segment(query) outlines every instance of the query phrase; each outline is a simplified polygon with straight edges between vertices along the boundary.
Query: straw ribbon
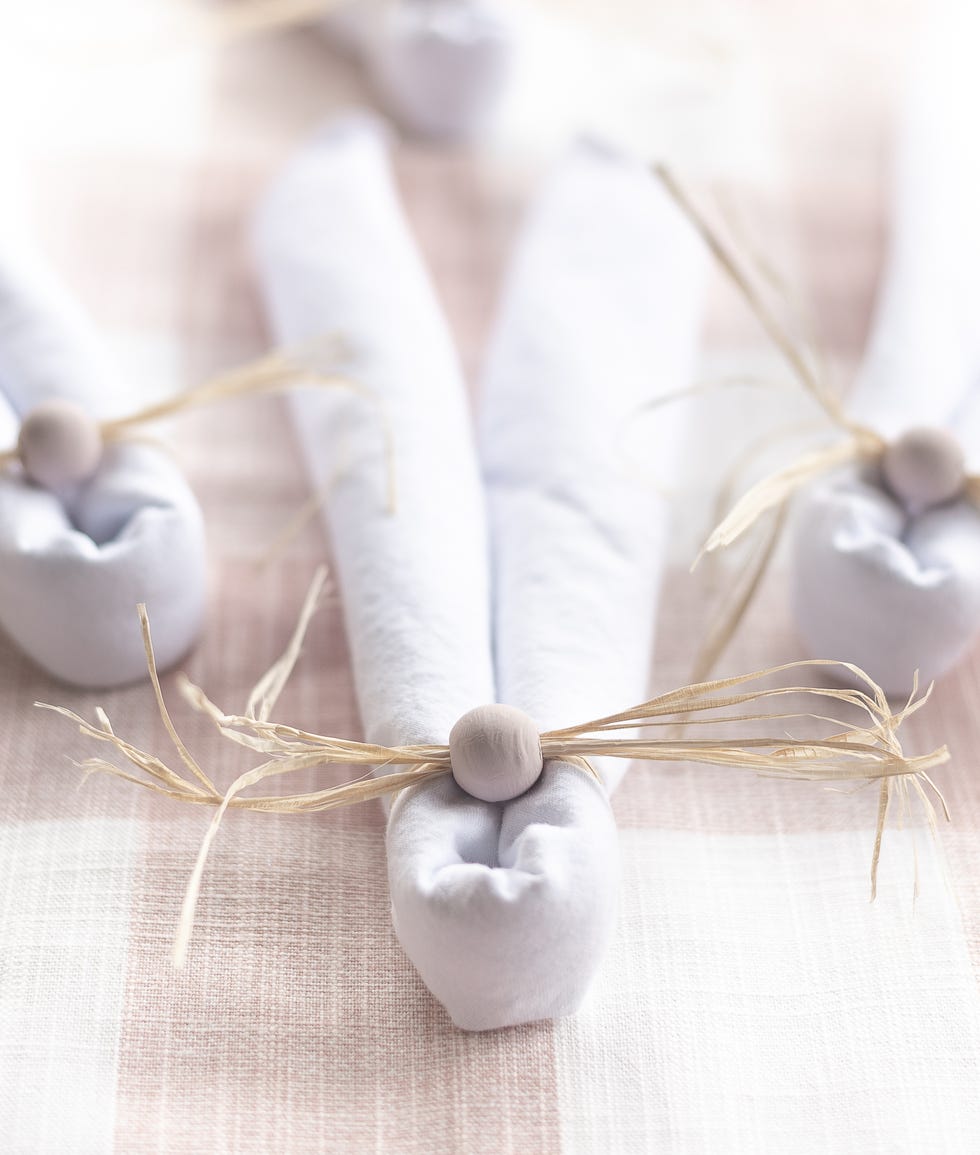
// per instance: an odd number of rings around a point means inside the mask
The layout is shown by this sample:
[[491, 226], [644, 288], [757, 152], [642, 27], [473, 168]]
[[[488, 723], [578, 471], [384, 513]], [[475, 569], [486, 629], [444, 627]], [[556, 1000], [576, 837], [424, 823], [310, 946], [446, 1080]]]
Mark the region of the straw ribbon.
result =
[[[897, 793], [904, 813], [912, 790], [920, 798], [931, 826], [936, 814], [926, 792], [927, 786], [944, 803], [928, 772], [949, 759], [945, 745], [923, 756], [906, 756], [897, 735], [902, 722], [927, 702], [929, 690], [892, 712], [882, 691], [858, 668], [847, 663], [815, 660], [789, 663], [754, 672], [683, 687], [623, 711], [540, 734], [541, 759], [565, 763], [595, 775], [590, 759], [604, 757], [653, 762], [686, 762], [750, 771], [763, 776], [827, 782], [860, 781], [879, 784], [878, 822], [871, 869], [873, 894], [882, 834], [892, 797]], [[319, 570], [306, 600], [296, 630], [284, 654], [254, 688], [243, 714], [226, 714], [184, 676], [177, 680], [184, 701], [212, 720], [221, 736], [260, 756], [261, 761], [221, 791], [183, 743], [167, 709], [158, 676], [145, 606], [138, 608], [149, 672], [160, 715], [183, 767], [180, 771], [117, 735], [101, 708], [92, 723], [64, 707], [36, 703], [73, 721], [85, 736], [112, 745], [131, 769], [95, 757], [80, 763], [85, 772], [105, 772], [179, 801], [217, 808], [204, 838], [187, 891], [174, 950], [175, 966], [184, 963], [206, 859], [225, 812], [233, 808], [293, 814], [323, 811], [367, 801], [453, 773], [450, 745], [389, 746], [322, 735], [271, 720], [272, 711], [300, 653], [305, 632], [327, 586], [326, 571]], [[334, 764], [365, 767], [365, 775], [347, 783], [291, 795], [244, 793], [266, 779]], [[759, 685], [772, 675], [825, 667], [843, 667], [863, 688]], [[774, 721], [776, 735], [729, 738], [711, 738], [711, 726]], [[809, 711], [757, 712], [756, 704], [805, 693], [815, 703], [833, 703]], [[832, 732], [823, 737], [788, 737], [784, 726], [793, 720], [826, 723]], [[705, 728], [700, 737], [623, 736], [623, 731], [635, 732], [663, 727], [668, 735], [679, 725]], [[837, 705], [858, 709], [864, 720], [860, 725], [821, 712]], [[371, 778], [377, 768], [387, 772]]]
[[[385, 498], [388, 511], [393, 512], [396, 505], [395, 455], [393, 433], [382, 401], [369, 387], [338, 373], [318, 368], [316, 362], [339, 361], [345, 351], [340, 337], [330, 337], [306, 349], [293, 352], [275, 351], [255, 361], [213, 377], [194, 387], [147, 406], [131, 414], [92, 424], [103, 446], [127, 440], [151, 423], [232, 399], [283, 392], [297, 387], [336, 389], [364, 399], [377, 409], [383, 438], [386, 469]], [[20, 444], [0, 452], [0, 468], [9, 468], [18, 464], [31, 475], [23, 437]], [[322, 495], [314, 495], [314, 508], [322, 502]], [[30, 412], [25, 418], [22, 435], [31, 419]], [[98, 467], [97, 457], [89, 473]], [[309, 510], [303, 510], [303, 517], [309, 516]]]

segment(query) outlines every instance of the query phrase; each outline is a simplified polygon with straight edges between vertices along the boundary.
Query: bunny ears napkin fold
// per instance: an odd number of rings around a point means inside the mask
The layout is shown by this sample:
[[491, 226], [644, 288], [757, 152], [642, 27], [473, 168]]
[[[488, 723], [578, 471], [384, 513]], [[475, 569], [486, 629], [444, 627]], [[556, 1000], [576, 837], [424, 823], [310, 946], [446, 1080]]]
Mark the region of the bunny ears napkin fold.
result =
[[812, 654], [839, 656], [838, 677], [852, 663], [894, 698], [914, 697], [916, 685], [944, 674], [975, 640], [980, 624], [980, 280], [980, 220], [974, 207], [980, 194], [980, 156], [974, 146], [972, 114], [980, 97], [980, 80], [970, 55], [976, 21], [968, 4], [938, 7], [910, 93], [897, 166], [894, 222], [889, 255], [868, 348], [853, 395], [843, 403], [724, 240], [713, 229], [667, 170], [658, 174], [700, 232], [801, 383], [828, 416], [840, 439], [806, 452], [744, 493], [709, 535], [702, 554], [727, 547], [767, 514], [774, 515], [701, 646], [695, 677], [706, 677], [736, 630], [772, 556], [791, 497], [797, 497], [793, 530], [791, 580], [794, 615]]
[[[199, 507], [177, 468], [162, 451], [145, 444], [119, 443], [106, 447], [97, 471], [85, 482], [48, 491], [13, 471], [0, 471], [0, 627], [21, 649], [53, 676], [83, 686], [112, 686], [145, 677], [146, 659], [133, 605], [144, 600], [153, 613], [161, 666], [171, 666], [188, 650], [200, 630], [206, 595], [206, 565], [203, 522]], [[88, 320], [36, 251], [8, 228], [0, 246], [0, 445], [15, 445], [22, 419], [41, 403], [59, 399], [77, 404], [98, 419], [115, 416], [126, 407], [126, 391], [108, 365]]]
[[[895, 168], [892, 223], [889, 250], [870, 338], [854, 391], [847, 399], [847, 414], [890, 440], [916, 427], [940, 427], [952, 433], [964, 451], [968, 471], [980, 469], [980, 159], [976, 141], [976, 111], [980, 104], [980, 78], [975, 59], [975, 16], [964, 6], [937, 9], [908, 97]], [[800, 630], [812, 653], [833, 653], [857, 663], [891, 694], [908, 694], [915, 670], [928, 681], [948, 671], [975, 641], [980, 622], [980, 510], [966, 495], [923, 509], [908, 509], [884, 482], [877, 463], [851, 469], [815, 487], [800, 505], [793, 535], [792, 603]]]
[[[330, 491], [327, 514], [366, 737], [386, 746], [445, 741], [458, 718], [475, 706], [499, 700], [522, 708], [543, 728], [644, 697], [666, 516], [659, 499], [625, 479], [614, 456], [620, 425], [651, 388], [651, 372], [670, 389], [689, 373], [698, 317], [702, 260], [692, 234], [643, 169], [595, 147], [580, 145], [559, 167], [541, 194], [519, 242], [484, 380], [481, 432], [486, 488], [481, 483], [464, 384], [448, 330], [397, 203], [381, 129], [368, 119], [350, 118], [321, 133], [288, 165], [261, 208], [254, 233], [261, 280], [277, 340], [291, 346], [333, 329], [350, 338], [352, 376], [370, 386], [385, 405], [394, 433], [398, 515], [386, 516], [377, 485], [384, 466], [374, 418], [353, 400], [296, 393], [291, 401], [305, 460], [317, 487], [333, 478], [338, 430], [359, 449]], [[386, 838], [394, 927], [429, 988], [462, 1028], [487, 1029], [574, 1012], [599, 964], [614, 922], [619, 873], [616, 832], [604, 788], [578, 768], [552, 761], [531, 790], [508, 803], [483, 802], [464, 793], [449, 776], [402, 792], [391, 807]]]

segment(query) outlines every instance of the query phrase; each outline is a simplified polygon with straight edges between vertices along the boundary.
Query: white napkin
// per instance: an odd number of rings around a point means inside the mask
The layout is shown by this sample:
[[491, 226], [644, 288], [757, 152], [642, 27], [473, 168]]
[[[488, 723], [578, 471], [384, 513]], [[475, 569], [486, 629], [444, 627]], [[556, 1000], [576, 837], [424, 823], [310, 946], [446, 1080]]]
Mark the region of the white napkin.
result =
[[[916, 425], [947, 426], [961, 439], [970, 469], [980, 469], [980, 186], [980, 153], [976, 146], [976, 111], [980, 106], [980, 74], [973, 59], [979, 20], [968, 4], [938, 12], [911, 91], [898, 156], [890, 249], [867, 353], [847, 411], [888, 438]], [[857, 662], [891, 694], [907, 694], [916, 667], [927, 681], [949, 670], [971, 644], [980, 625], [980, 512], [964, 499], [912, 516], [883, 488], [874, 469], [837, 475], [801, 503], [794, 532], [793, 606], [801, 632], [814, 655]]]
[[[364, 119], [348, 119], [322, 133], [288, 166], [261, 209], [255, 233], [259, 267], [277, 339], [291, 346], [340, 330], [354, 350], [349, 373], [382, 398], [395, 435], [397, 513], [384, 508], [385, 465], [375, 411], [362, 401], [301, 391], [292, 399], [301, 443], [315, 484], [328, 484], [344, 439], [353, 460], [330, 494], [328, 512], [364, 726], [369, 739], [387, 743], [446, 742], [453, 722], [469, 708], [499, 698], [525, 706], [541, 723], [577, 720], [642, 699], [651, 627], [658, 514], [642, 501], [637, 543], [624, 541], [630, 505], [595, 519], [587, 504], [629, 489], [614, 467], [615, 423], [632, 398], [648, 396], [655, 385], [624, 353], [608, 350], [607, 364], [625, 383], [612, 389], [595, 448], [581, 450], [585, 467], [599, 467], [595, 487], [571, 488], [538, 515], [527, 485], [562, 484], [563, 472], [550, 473], [544, 464], [589, 414], [588, 390], [578, 381], [568, 399], [579, 407], [537, 446], [539, 478], [523, 478], [517, 466], [520, 441], [502, 434], [499, 450], [486, 441], [497, 523], [510, 470], [523, 523], [552, 539], [569, 518], [582, 535], [581, 550], [546, 549], [545, 580], [559, 605], [609, 623], [602, 648], [593, 629], [584, 652], [572, 639], [577, 626], [550, 611], [541, 617], [538, 640], [515, 645], [538, 597], [509, 559], [514, 538], [500, 527], [498, 564], [510, 571], [498, 597], [496, 645], [504, 647], [496, 687], [492, 661], [487, 526], [463, 383], [445, 323], [397, 205], [380, 130]], [[614, 915], [618, 860], [615, 828], [600, 784], [576, 768], [549, 764], [534, 789], [501, 806], [474, 800], [447, 779], [401, 793], [390, 809], [387, 846], [395, 931], [428, 986], [462, 1028], [489, 1029], [574, 1011], [600, 959]], [[571, 260], [556, 264], [556, 243], [569, 218], [608, 193], [635, 220], [646, 195], [651, 221], [664, 209], [646, 175], [585, 150], [555, 178], [531, 224], [501, 324], [487, 384], [487, 433], [507, 418], [514, 372], [523, 361], [530, 395], [516, 405], [540, 436], [554, 400], [547, 397], [574, 351], [556, 361], [550, 340], [543, 343], [538, 364], [529, 364], [523, 327], [562, 276], [603, 276], [608, 299], [597, 322], [604, 325], [622, 298], [659, 282], [657, 274], [638, 282], [639, 252], [619, 271], [626, 232], [595, 233], [595, 265], [583, 262], [581, 235], [574, 239]], [[653, 320], [636, 300], [621, 300], [628, 318], [613, 337], [648, 342], [644, 326], [660, 331], [655, 292], [647, 297]], [[640, 603], [633, 623], [596, 609], [596, 577], [612, 581], [624, 615]], [[581, 344], [582, 363], [596, 366], [603, 338], [599, 330]], [[585, 673], [594, 693], [573, 687], [590, 653], [615, 683], [593, 668]], [[600, 300], [603, 288], [589, 284], [571, 308]], [[590, 554], [597, 541], [600, 555], [586, 571], [573, 568], [579, 553]], [[651, 246], [651, 228], [640, 238], [641, 251], [660, 260], [668, 254]], [[606, 385], [590, 385], [595, 410]], [[614, 674], [619, 647], [628, 671]]]
[[[199, 632], [206, 596], [206, 560], [202, 518], [198, 505], [176, 467], [163, 452], [140, 443], [109, 446], [97, 473], [90, 481], [55, 494], [29, 483], [13, 473], [0, 475], [0, 627], [33, 659], [52, 675], [85, 686], [106, 686], [127, 683], [146, 675], [146, 661], [136, 613], [137, 603], [146, 602], [153, 625], [155, 649], [161, 669], [170, 666], [186, 652]], [[20, 420], [36, 403], [53, 398], [71, 399], [102, 419], [138, 407], [136, 398], [127, 407], [123, 391], [104, 361], [99, 345], [79, 307], [34, 251], [9, 236], [0, 247], [0, 446], [15, 445]]]

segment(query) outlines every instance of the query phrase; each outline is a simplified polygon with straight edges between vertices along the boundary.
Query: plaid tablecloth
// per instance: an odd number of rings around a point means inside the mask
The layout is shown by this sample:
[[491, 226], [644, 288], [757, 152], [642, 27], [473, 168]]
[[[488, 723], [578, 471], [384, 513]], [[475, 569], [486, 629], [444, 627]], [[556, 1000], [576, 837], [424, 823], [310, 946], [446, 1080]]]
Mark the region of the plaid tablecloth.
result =
[[[0, 639], [0, 1149], [12, 1152], [727, 1152], [966, 1152], [980, 1150], [980, 778], [974, 769], [980, 653], [946, 680], [909, 728], [911, 749], [949, 741], [955, 758], [941, 776], [954, 818], [935, 845], [923, 830], [888, 833], [877, 903], [866, 901], [875, 798], [683, 766], [635, 768], [615, 799], [626, 874], [618, 934], [587, 1006], [573, 1019], [480, 1035], [457, 1032], [414, 973], [390, 931], [380, 807], [371, 805], [314, 817], [231, 813], [209, 863], [188, 967], [175, 974], [168, 955], [184, 888], [208, 815], [108, 780], [80, 781], [70, 759], [89, 754], [67, 723], [32, 708], [36, 698], [109, 713], [117, 729], [152, 750], [167, 746], [147, 685], [93, 695], [53, 684]], [[34, 74], [35, 104], [21, 114], [40, 222], [52, 250], [142, 391], [189, 383], [261, 352], [266, 343], [242, 236], [256, 193], [288, 149], [330, 110], [358, 95], [355, 74], [308, 32], [291, 31], [226, 48], [84, 68], [47, 104]], [[757, 3], [721, 26], [766, 63], [757, 106], [767, 111], [761, 170], [722, 172], [812, 302], [826, 347], [846, 374], [860, 349], [882, 248], [885, 144], [900, 61], [915, 31], [915, 5]], [[306, 492], [281, 404], [260, 399], [182, 421], [171, 438], [206, 509], [213, 568], [207, 631], [185, 669], [223, 705], [235, 709], [284, 644], [326, 541], [312, 524], [273, 562], [259, 557]], [[529, 174], [512, 160], [402, 148], [397, 161], [405, 197], [472, 373]], [[685, 571], [717, 470], [707, 464], [751, 428], [763, 404], [743, 397], [706, 406], [703, 443], [679, 501], [677, 564], [665, 591], [655, 677], [661, 689], [686, 681], [706, 610], [701, 585]], [[359, 735], [341, 618], [335, 604], [322, 611], [277, 715], [325, 733]], [[801, 656], [777, 568], [726, 667], [746, 669]], [[707, 376], [734, 364], [773, 368], [772, 352], [719, 282], [704, 356]], [[220, 782], [243, 764], [177, 697], [164, 678], [179, 730]], [[662, 6], [681, 22], [677, 40], [698, 53], [721, 5]], [[913, 840], [921, 893], [912, 907]]]

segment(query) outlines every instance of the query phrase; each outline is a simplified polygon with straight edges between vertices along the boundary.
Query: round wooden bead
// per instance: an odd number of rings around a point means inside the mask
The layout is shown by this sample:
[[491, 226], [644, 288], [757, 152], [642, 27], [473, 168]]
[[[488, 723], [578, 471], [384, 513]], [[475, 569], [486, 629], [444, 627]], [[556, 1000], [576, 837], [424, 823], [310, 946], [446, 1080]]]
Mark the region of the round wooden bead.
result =
[[959, 443], [951, 433], [941, 428], [920, 427], [909, 430], [886, 447], [882, 460], [882, 472], [889, 489], [908, 506], [919, 509], [937, 505], [952, 499], [962, 491], [966, 479], [964, 455]]
[[541, 774], [543, 763], [539, 733], [532, 719], [521, 710], [507, 705], [493, 704], [475, 708], [462, 716], [453, 727], [448, 740], [453, 776], [460, 787], [474, 797], [491, 802], [507, 801], [520, 795], [530, 788]]
[[18, 453], [26, 475], [33, 481], [47, 488], [56, 488], [85, 480], [95, 472], [101, 459], [103, 444], [98, 422], [79, 406], [66, 400], [50, 400], [39, 404], [24, 417], [18, 440]]

